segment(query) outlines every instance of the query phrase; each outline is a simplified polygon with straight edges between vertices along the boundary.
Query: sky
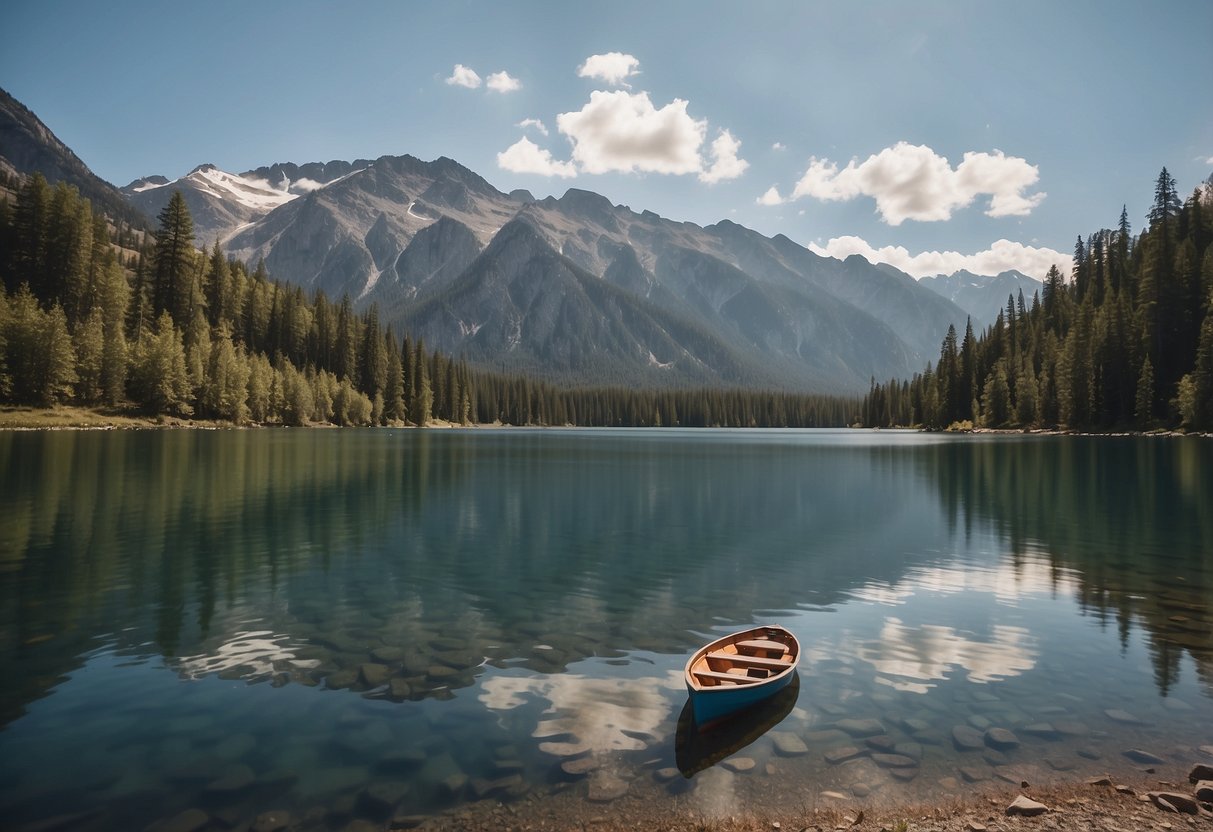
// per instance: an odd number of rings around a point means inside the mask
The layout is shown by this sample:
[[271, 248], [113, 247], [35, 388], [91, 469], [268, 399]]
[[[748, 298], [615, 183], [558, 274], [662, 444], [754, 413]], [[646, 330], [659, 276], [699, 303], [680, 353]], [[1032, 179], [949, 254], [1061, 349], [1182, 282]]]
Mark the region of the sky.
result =
[[920, 276], [966, 268], [986, 275], [1014, 267], [1040, 278], [1054, 261], [1067, 269], [1076, 236], [1114, 225], [1124, 204], [1134, 229], [1142, 227], [1160, 168], [1166, 166], [1185, 195], [1213, 171], [1213, 2], [1117, 2], [874, 0], [870, 2], [361, 2], [79, 2], [8, 0], [0, 5], [0, 85], [33, 111], [101, 177], [119, 186], [151, 173], [176, 178], [205, 162], [235, 173], [270, 164], [401, 155], [454, 158], [505, 191], [524, 187], [539, 197], [577, 187], [602, 193], [615, 203], [705, 225], [725, 219], [838, 256], [858, 253]]

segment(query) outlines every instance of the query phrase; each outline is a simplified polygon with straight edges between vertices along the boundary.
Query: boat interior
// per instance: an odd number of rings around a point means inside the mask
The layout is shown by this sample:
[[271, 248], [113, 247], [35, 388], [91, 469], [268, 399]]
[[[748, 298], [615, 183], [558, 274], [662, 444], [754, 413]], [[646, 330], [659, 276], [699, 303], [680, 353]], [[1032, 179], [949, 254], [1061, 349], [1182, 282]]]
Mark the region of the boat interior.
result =
[[795, 658], [791, 645], [778, 637], [778, 633], [771, 633], [769, 637], [753, 637], [722, 645], [714, 645], [692, 663], [690, 671], [701, 687], [742, 686], [762, 682], [778, 674], [794, 664]]

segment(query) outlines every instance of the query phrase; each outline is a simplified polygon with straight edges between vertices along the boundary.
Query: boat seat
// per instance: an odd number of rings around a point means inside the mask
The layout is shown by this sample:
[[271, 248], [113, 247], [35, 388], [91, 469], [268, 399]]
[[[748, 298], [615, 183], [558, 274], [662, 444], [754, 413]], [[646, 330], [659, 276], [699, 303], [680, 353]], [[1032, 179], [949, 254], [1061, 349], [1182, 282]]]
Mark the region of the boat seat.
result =
[[738, 665], [760, 668], [782, 670], [792, 665], [781, 659], [766, 658], [718, 651], [714, 651], [707, 654], [707, 658], [711, 660], [726, 660]]
[[758, 650], [776, 652], [783, 654], [787, 653], [789, 649], [787, 645], [773, 640], [765, 639], [753, 639], [741, 641], [736, 643], [736, 647], [740, 650]]
[[714, 680], [719, 683], [727, 683], [735, 685], [742, 685], [764, 680], [743, 675], [706, 670], [694, 670], [692, 672], [695, 677], [701, 681]]

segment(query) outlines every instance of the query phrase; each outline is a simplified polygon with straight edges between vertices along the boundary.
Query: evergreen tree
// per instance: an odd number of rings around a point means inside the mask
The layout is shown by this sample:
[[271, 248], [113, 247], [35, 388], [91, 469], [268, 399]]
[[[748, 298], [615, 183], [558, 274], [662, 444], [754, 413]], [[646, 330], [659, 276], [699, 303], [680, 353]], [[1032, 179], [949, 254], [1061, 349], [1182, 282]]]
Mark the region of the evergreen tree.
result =
[[390, 326], [385, 337], [384, 348], [387, 356], [386, 383], [384, 390], [384, 403], [383, 416], [385, 423], [403, 422], [408, 415], [404, 399], [404, 381], [401, 357], [396, 345]]
[[1144, 359], [1138, 379], [1137, 386], [1135, 415], [1138, 427], [1143, 430], [1152, 427], [1154, 419], [1154, 404], [1155, 390], [1154, 371], [1148, 354]]
[[100, 307], [94, 307], [88, 315], [77, 327], [73, 338], [75, 351], [75, 364], [77, 376], [76, 398], [83, 403], [91, 405], [99, 403], [102, 399], [104, 391], [104, 351], [105, 345], [103, 315]]
[[416, 376], [416, 385], [415, 392], [412, 398], [409, 416], [411, 421], [416, 425], [424, 427], [431, 419], [433, 404], [433, 396], [423, 342], [418, 341], [414, 359], [414, 364]]
[[202, 397], [205, 413], [238, 424], [246, 422], [249, 416], [248, 400], [249, 368], [243, 352], [234, 346], [226, 326], [221, 326], [210, 346], [204, 390]]
[[103, 324], [103, 344], [101, 382], [104, 401], [112, 405], [117, 404], [125, 399], [128, 354], [126, 335], [126, 322], [129, 291], [126, 278], [112, 253], [107, 253], [107, 260], [101, 272], [101, 282], [98, 293]]
[[36, 173], [28, 178], [18, 194], [14, 212], [12, 240], [13, 248], [9, 255], [10, 265], [6, 277], [6, 285], [11, 292], [24, 283], [32, 285], [40, 279], [45, 270], [46, 251], [49, 228], [48, 218], [52, 192], [42, 173]]
[[173, 414], [187, 416], [192, 413], [191, 399], [192, 393], [186, 368], [185, 348], [181, 334], [174, 326], [170, 314], [166, 311], [161, 313], [154, 327], [145, 327], [142, 335], [132, 349], [129, 381], [132, 395], [135, 401], [154, 414]]
[[158, 216], [159, 224], [154, 252], [154, 270], [152, 274], [152, 304], [154, 313], [169, 312], [174, 320], [184, 322], [191, 320], [196, 301], [195, 263], [193, 222], [181, 191], [176, 189]]

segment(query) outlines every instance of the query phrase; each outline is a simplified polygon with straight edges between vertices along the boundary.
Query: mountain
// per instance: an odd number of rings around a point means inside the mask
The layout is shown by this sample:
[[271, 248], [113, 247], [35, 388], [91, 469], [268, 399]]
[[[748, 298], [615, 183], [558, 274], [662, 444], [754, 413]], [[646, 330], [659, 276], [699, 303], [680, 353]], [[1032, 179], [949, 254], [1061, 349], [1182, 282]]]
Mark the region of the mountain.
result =
[[76, 187], [82, 196], [113, 219], [124, 221], [138, 227], [148, 227], [148, 217], [124, 197], [114, 186], [98, 177], [33, 113], [4, 90], [0, 88], [0, 170], [25, 175], [40, 173], [52, 184], [65, 182]]
[[[614, 204], [600, 194], [576, 188], [538, 201], [528, 191], [501, 192], [477, 174], [447, 157], [428, 162], [407, 155], [381, 157], [371, 162], [271, 166], [235, 176], [204, 165], [187, 177], [211, 217], [233, 230], [223, 243], [229, 254], [251, 262], [264, 259], [270, 274], [335, 297], [349, 293], [362, 309], [377, 303], [381, 320], [425, 338], [427, 344], [478, 363], [576, 383], [757, 385], [840, 392], [864, 390], [872, 377], [908, 376], [935, 356], [949, 324], [963, 325], [964, 311], [899, 271], [875, 267], [857, 256], [844, 261], [818, 256], [781, 235], [771, 239], [728, 220], [705, 227]], [[158, 179], [130, 185], [128, 192], [157, 195], [171, 190]]]
[[1000, 311], [1005, 310], [1008, 296], [1017, 297], [1022, 290], [1027, 306], [1031, 305], [1033, 293], [1040, 292], [1042, 282], [1015, 270], [1008, 270], [993, 276], [976, 275], [963, 269], [948, 275], [938, 275], [919, 279], [919, 284], [956, 304], [971, 317], [975, 331], [979, 331], [994, 323]]
[[[253, 262], [263, 257], [270, 273], [336, 297], [344, 293], [364, 299], [383, 277], [388, 284], [398, 283], [401, 277], [394, 268], [415, 234], [446, 216], [468, 229], [481, 249], [525, 205], [524, 199], [502, 193], [472, 171], [445, 157], [427, 163], [408, 155], [396, 157], [384, 156], [297, 199], [293, 199], [231, 237], [226, 246], [230, 254]], [[376, 295], [380, 301], [392, 301], [381, 291]]]
[[204, 247], [216, 240], [224, 243], [235, 233], [267, 215], [272, 210], [370, 164], [365, 159], [352, 162], [315, 163], [303, 166], [281, 163], [240, 174], [226, 172], [211, 164], [200, 165], [185, 176], [171, 181], [163, 176], [151, 176], [137, 179], [121, 189], [122, 194], [148, 216], [156, 217], [167, 203], [175, 190], [180, 190], [193, 218], [196, 242]]
[[770, 238], [727, 220], [704, 227], [617, 205], [598, 193], [576, 188], [539, 200], [523, 189], [504, 194], [473, 171], [445, 157], [428, 162], [406, 155], [351, 162], [277, 164], [233, 175], [206, 164], [173, 183], [161, 177], [132, 182], [124, 191], [150, 213], [179, 186], [194, 214], [199, 245], [218, 238], [229, 254], [253, 263], [263, 258], [271, 275], [336, 298], [348, 293], [362, 310], [377, 303], [382, 320], [425, 340], [428, 345], [479, 364], [574, 384], [762, 386], [830, 392], [861, 392], [873, 377], [909, 376], [934, 358], [948, 325], [964, 326], [965, 310], [901, 272], [853, 257], [843, 261], [816, 255], [782, 235]]

